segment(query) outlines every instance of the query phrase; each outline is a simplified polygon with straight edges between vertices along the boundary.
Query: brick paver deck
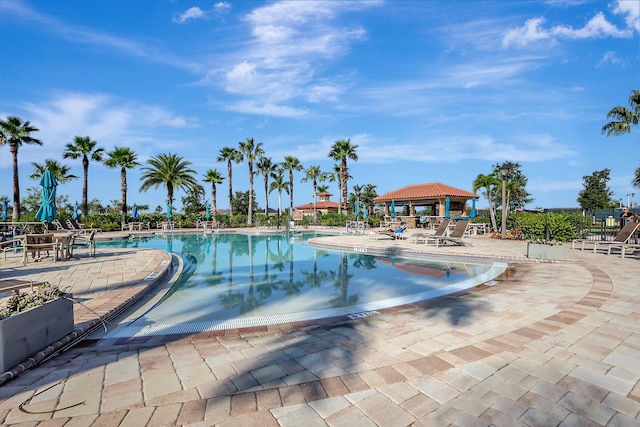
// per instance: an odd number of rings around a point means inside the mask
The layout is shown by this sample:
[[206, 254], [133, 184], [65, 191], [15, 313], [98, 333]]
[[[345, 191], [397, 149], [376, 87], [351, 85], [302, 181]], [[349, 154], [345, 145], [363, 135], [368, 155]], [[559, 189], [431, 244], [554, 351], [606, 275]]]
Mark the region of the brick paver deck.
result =
[[[472, 257], [499, 257], [513, 262], [505, 274], [489, 286], [429, 302], [382, 311], [381, 315], [352, 321], [339, 318], [330, 321], [247, 330], [126, 340], [87, 340], [0, 386], [0, 421], [4, 425], [131, 426], [188, 425], [255, 426], [337, 426], [532, 425], [537, 426], [602, 425], [613, 426], [640, 425], [640, 292], [637, 258], [568, 250], [566, 263], [525, 263], [526, 243], [473, 238], [470, 246], [438, 248], [398, 241], [369, 240], [364, 236], [338, 236], [325, 239], [323, 243], [371, 251], [452, 253]], [[72, 284], [75, 297], [82, 296], [96, 313], [109, 312], [131, 302], [129, 293], [146, 292], [144, 279], [168, 263], [164, 251], [99, 250], [95, 261], [84, 257], [54, 264], [20, 266], [2, 263], [0, 273]], [[91, 322], [85, 309], [76, 309], [78, 322]]]

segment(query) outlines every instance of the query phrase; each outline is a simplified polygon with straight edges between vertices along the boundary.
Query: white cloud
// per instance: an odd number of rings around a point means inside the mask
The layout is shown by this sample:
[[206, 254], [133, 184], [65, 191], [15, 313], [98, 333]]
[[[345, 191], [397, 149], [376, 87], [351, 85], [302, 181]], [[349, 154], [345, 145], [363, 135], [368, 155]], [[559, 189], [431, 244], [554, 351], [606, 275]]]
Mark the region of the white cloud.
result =
[[[167, 134], [167, 128], [172, 129], [194, 128], [198, 125], [197, 121], [176, 115], [162, 107], [117, 99], [105, 94], [67, 93], [59, 93], [46, 100], [35, 103], [26, 103], [22, 106], [33, 125], [40, 129], [36, 137], [42, 140], [50, 152], [62, 152], [66, 143], [71, 142], [75, 136], [89, 136], [103, 147], [112, 147], [113, 145], [134, 147], [143, 157], [145, 152], [153, 152], [170, 138]], [[29, 155], [19, 157], [21, 162], [39, 161], [37, 152], [32, 159]]]
[[231, 4], [225, 1], [214, 4], [211, 10], [207, 11], [202, 10], [201, 8], [196, 6], [188, 8], [186, 11], [173, 18], [173, 21], [177, 23], [183, 24], [190, 20], [213, 17], [228, 13], [231, 9]]
[[616, 26], [609, 22], [602, 12], [598, 12], [595, 16], [590, 19], [582, 28], [576, 28], [566, 25], [560, 25], [549, 28], [544, 28], [545, 19], [541, 17], [528, 19], [522, 27], [517, 28], [507, 31], [504, 35], [502, 42], [503, 47], [508, 47], [514, 45], [518, 47], [522, 47], [535, 42], [544, 40], [548, 40], [552, 42], [560, 38], [569, 39], [580, 39], [603, 38], [608, 37], [619, 38], [632, 37], [631, 31], [627, 30], [619, 30]]
[[625, 20], [628, 28], [635, 30], [636, 32], [640, 32], [640, 6], [636, 0], [618, 0], [611, 9], [614, 14], [620, 14], [625, 16]]
[[191, 7], [181, 14], [173, 19], [176, 23], [184, 23], [189, 20], [194, 19], [201, 18], [205, 16], [205, 12], [198, 7]]
[[603, 57], [597, 65], [597, 67], [600, 67], [609, 63], [616, 65], [622, 64], [624, 62], [617, 56], [616, 52], [612, 51], [609, 51], [605, 53]]

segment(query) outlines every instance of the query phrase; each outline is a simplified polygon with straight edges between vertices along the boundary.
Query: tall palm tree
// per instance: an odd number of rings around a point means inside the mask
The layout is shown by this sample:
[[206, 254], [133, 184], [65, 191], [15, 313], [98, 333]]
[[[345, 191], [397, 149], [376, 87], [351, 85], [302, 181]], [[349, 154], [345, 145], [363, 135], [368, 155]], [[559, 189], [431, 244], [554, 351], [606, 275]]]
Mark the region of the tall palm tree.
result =
[[233, 197], [232, 174], [232, 162], [239, 163], [242, 161], [242, 154], [237, 149], [230, 147], [225, 147], [220, 150], [219, 156], [217, 158], [217, 162], [227, 162], [228, 175], [229, 181], [229, 209], [230, 215], [233, 215]]
[[107, 157], [104, 163], [107, 167], [112, 168], [120, 167], [121, 183], [121, 209], [122, 221], [124, 222], [126, 218], [127, 208], [127, 169], [133, 169], [141, 164], [137, 161], [137, 154], [128, 147], [119, 147], [115, 146], [113, 151], [106, 153]]
[[31, 133], [39, 131], [39, 129], [31, 125], [29, 121], [23, 121], [18, 117], [12, 116], [8, 116], [6, 120], [0, 120], [0, 147], [8, 143], [13, 159], [13, 211], [12, 220], [17, 222], [20, 218], [20, 195], [18, 165], [18, 149], [23, 143], [27, 144], [44, 145], [41, 141], [31, 136]]
[[293, 217], [293, 198], [294, 178], [293, 171], [300, 171], [304, 169], [300, 162], [296, 157], [292, 156], [286, 156], [281, 164], [282, 169], [289, 172], [289, 184], [290, 206], [290, 210], [289, 214]]
[[273, 180], [270, 184], [269, 189], [269, 193], [276, 191], [278, 192], [279, 209], [278, 210], [278, 227], [280, 224], [280, 216], [282, 212], [282, 192], [284, 191], [289, 194], [289, 183], [284, 181], [284, 169], [278, 168], [275, 174], [272, 176]]
[[329, 187], [328, 185], [318, 185], [317, 190], [318, 194], [320, 194], [328, 191]]
[[167, 192], [167, 203], [172, 206], [174, 198], [174, 189], [179, 188], [188, 191], [188, 190], [203, 191], [197, 181], [195, 176], [197, 172], [189, 167], [192, 163], [183, 159], [182, 157], [169, 153], [171, 154], [160, 154], [152, 158], [147, 161], [148, 166], [142, 168], [142, 184], [139, 191], [146, 191], [152, 187], [156, 188], [161, 185], [166, 186]]
[[640, 121], [640, 90], [632, 90], [631, 94], [629, 97], [629, 105], [631, 109], [621, 106], [617, 106], [611, 109], [607, 115], [607, 118], [614, 119], [603, 126], [601, 131], [608, 137], [612, 135], [617, 136], [631, 132], [631, 125], [637, 125]]
[[247, 220], [247, 226], [252, 226], [253, 201], [254, 197], [253, 184], [253, 179], [254, 175], [253, 166], [256, 159], [264, 155], [264, 151], [262, 147], [263, 143], [255, 143], [253, 138], [248, 138], [243, 142], [239, 142], [239, 150], [242, 154], [243, 158], [247, 160], [249, 172], [249, 202]]
[[209, 169], [206, 173], [205, 177], [203, 181], [211, 184], [212, 188], [212, 199], [214, 215], [217, 214], [217, 185], [222, 184], [224, 178], [221, 174], [217, 169]]
[[269, 201], [268, 193], [269, 177], [273, 176], [277, 171], [278, 167], [277, 164], [273, 163], [272, 158], [263, 156], [259, 160], [256, 165], [257, 173], [262, 174], [264, 179], [265, 201], [265, 215], [269, 216], [268, 215], [269, 208], [268, 199]]
[[638, 168], [636, 168], [634, 178], [632, 182], [632, 185], [637, 188], [640, 188], [640, 167]]
[[346, 140], [339, 140], [334, 143], [329, 154], [330, 158], [336, 161], [339, 161], [341, 165], [342, 185], [342, 191], [344, 207], [346, 209], [348, 186], [348, 177], [347, 158], [357, 162], [358, 158], [356, 153], [357, 145], [352, 145], [349, 138]]
[[484, 194], [488, 201], [490, 217], [492, 225], [494, 231], [498, 230], [496, 221], [495, 212], [495, 208], [493, 202], [492, 196], [491, 196], [493, 188], [501, 185], [501, 180], [492, 175], [479, 174], [473, 182], [473, 193], [477, 192], [479, 189], [483, 188], [485, 189]]
[[76, 136], [73, 142], [66, 144], [63, 158], [68, 158], [75, 159], [82, 158], [83, 171], [84, 175], [82, 198], [82, 211], [85, 216], [88, 214], [88, 177], [89, 159], [99, 162], [101, 161], [105, 151], [103, 148], [96, 148], [97, 142], [92, 140], [89, 136], [83, 137]]
[[69, 166], [60, 164], [58, 161], [50, 159], [46, 159], [44, 165], [33, 161], [31, 164], [34, 168], [34, 173], [30, 175], [30, 179], [36, 180], [40, 180], [44, 174], [47, 169], [51, 172], [58, 183], [62, 184], [67, 182], [72, 179], [77, 179], [78, 177], [76, 175], [70, 174], [71, 169]]
[[316, 221], [317, 211], [316, 207], [317, 199], [317, 191], [318, 181], [324, 181], [326, 178], [326, 174], [321, 171], [320, 166], [310, 166], [305, 171], [306, 175], [301, 180], [301, 182], [306, 182], [311, 180], [313, 185], [313, 194], [314, 216], [314, 222]]

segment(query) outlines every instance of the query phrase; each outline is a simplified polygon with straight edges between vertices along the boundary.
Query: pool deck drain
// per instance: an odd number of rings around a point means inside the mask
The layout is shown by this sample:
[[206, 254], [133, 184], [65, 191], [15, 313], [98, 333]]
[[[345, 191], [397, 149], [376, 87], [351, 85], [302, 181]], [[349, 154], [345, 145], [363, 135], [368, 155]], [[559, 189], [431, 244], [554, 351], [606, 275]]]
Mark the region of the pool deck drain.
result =
[[[287, 325], [135, 339], [122, 346], [106, 342], [74, 348], [0, 387], [0, 420], [3, 425], [209, 425], [399, 425], [638, 425], [640, 421], [640, 289], [637, 285], [638, 259], [569, 251], [567, 263], [522, 264], [508, 270], [497, 282], [478, 291], [443, 298], [428, 306], [412, 305], [361, 319], [287, 329]], [[65, 281], [74, 284], [74, 294], [97, 300], [142, 271], [135, 264], [149, 262], [142, 257], [130, 262], [137, 252], [129, 250], [116, 264], [99, 252], [94, 263], [72, 263]], [[522, 259], [527, 243], [471, 239], [472, 248], [439, 248], [437, 253], [480, 256], [487, 253], [507, 259]], [[62, 274], [67, 261], [50, 270], [35, 266], [8, 268], [23, 277]], [[344, 245], [382, 250], [382, 241], [368, 242], [359, 236], [333, 237]], [[396, 251], [435, 250], [400, 241], [383, 243]], [[31, 397], [29, 408], [42, 414], [25, 414], [17, 406]], [[52, 410], [79, 402], [78, 406], [58, 411]]]

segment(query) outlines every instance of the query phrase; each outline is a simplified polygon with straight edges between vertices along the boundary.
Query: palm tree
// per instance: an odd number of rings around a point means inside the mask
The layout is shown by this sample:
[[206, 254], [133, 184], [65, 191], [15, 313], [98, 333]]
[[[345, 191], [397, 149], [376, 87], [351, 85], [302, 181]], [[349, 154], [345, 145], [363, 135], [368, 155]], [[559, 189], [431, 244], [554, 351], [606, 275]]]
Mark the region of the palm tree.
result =
[[68, 158], [75, 159], [82, 158], [83, 171], [84, 175], [82, 199], [82, 211], [85, 216], [88, 214], [88, 177], [89, 159], [100, 162], [101, 161], [105, 150], [102, 148], [95, 148], [98, 142], [91, 140], [90, 136], [82, 137], [76, 136], [73, 142], [66, 144], [63, 158]]
[[264, 179], [265, 201], [265, 215], [269, 216], [268, 215], [268, 203], [269, 197], [268, 184], [269, 177], [274, 175], [277, 171], [278, 167], [274, 162], [273, 164], [272, 158], [268, 157], [261, 157], [256, 165], [257, 172], [263, 175]]
[[634, 178], [632, 182], [632, 185], [637, 188], [640, 188], [640, 167], [638, 168], [636, 168]]
[[495, 209], [493, 205], [492, 195], [492, 186], [501, 186], [501, 181], [493, 175], [487, 175], [479, 174], [473, 182], [473, 193], [477, 192], [479, 189], [484, 188], [485, 190], [484, 194], [488, 201], [489, 206], [489, 210], [492, 226], [494, 231], [498, 230], [495, 215]]
[[293, 187], [294, 180], [293, 171], [299, 171], [303, 170], [303, 166], [302, 166], [297, 158], [293, 156], [286, 156], [281, 164], [282, 169], [289, 172], [289, 184], [290, 206], [290, 210], [289, 215], [293, 216]]
[[44, 174], [47, 169], [51, 172], [58, 183], [62, 184], [67, 182], [72, 179], [77, 179], [78, 177], [69, 173], [71, 169], [68, 165], [61, 165], [58, 161], [50, 159], [46, 159], [44, 165], [33, 161], [31, 164], [34, 168], [34, 173], [30, 175], [30, 179], [36, 180], [40, 180]]
[[20, 196], [18, 166], [18, 149], [23, 143], [28, 144], [34, 144], [42, 146], [43, 142], [29, 135], [33, 132], [37, 132], [39, 129], [31, 125], [29, 121], [23, 121], [18, 117], [10, 116], [5, 120], [0, 120], [0, 147], [8, 143], [13, 159], [13, 211], [12, 220], [17, 222], [20, 218]]
[[167, 189], [167, 203], [172, 206], [174, 198], [174, 189], [180, 188], [186, 191], [190, 190], [203, 191], [195, 178], [196, 171], [188, 167], [192, 164], [181, 157], [171, 153], [169, 154], [160, 154], [152, 158], [147, 161], [148, 165], [142, 169], [143, 173], [141, 177], [142, 183], [139, 191], [146, 191], [152, 187], [156, 188], [161, 185], [165, 185]]
[[218, 162], [227, 162], [228, 175], [229, 181], [229, 209], [230, 215], [233, 215], [233, 198], [232, 175], [232, 162], [239, 163], [242, 161], [242, 154], [237, 149], [230, 147], [225, 147], [220, 150], [219, 155], [217, 159]]
[[262, 143], [255, 144], [253, 138], [247, 138], [246, 141], [239, 143], [239, 150], [242, 154], [243, 158], [247, 160], [249, 172], [249, 203], [247, 221], [247, 226], [252, 226], [253, 199], [254, 197], [253, 186], [253, 178], [254, 174], [253, 170], [253, 166], [256, 159], [264, 155], [264, 151], [262, 148]]
[[347, 187], [348, 177], [347, 159], [357, 161], [358, 157], [356, 153], [357, 145], [351, 145], [350, 138], [346, 140], [339, 140], [334, 143], [329, 154], [329, 157], [340, 162], [341, 166], [342, 184], [342, 191], [344, 207], [346, 209], [348, 186]]
[[330, 182], [337, 181], [338, 187], [338, 213], [341, 213], [342, 209], [342, 178], [341, 169], [342, 171], [341, 165], [338, 163], [333, 165], [333, 171], [329, 180]]
[[280, 224], [280, 217], [282, 210], [282, 190], [289, 194], [289, 183], [284, 181], [284, 170], [279, 168], [278, 168], [275, 174], [272, 176], [273, 180], [269, 187], [269, 193], [276, 191], [278, 192], [279, 209], [278, 210], [278, 228]]
[[107, 157], [104, 163], [107, 167], [112, 168], [120, 167], [121, 183], [121, 196], [122, 194], [121, 209], [122, 221], [124, 222], [126, 218], [127, 208], [127, 169], [133, 169], [141, 164], [137, 161], [137, 155], [129, 147], [119, 147], [115, 146], [113, 151], [107, 153]]
[[217, 213], [217, 189], [215, 185], [222, 184], [224, 178], [221, 174], [217, 169], [208, 169], [205, 176], [203, 180], [204, 182], [211, 183], [212, 189], [212, 198], [214, 214], [215, 216]]
[[314, 215], [314, 223], [317, 219], [316, 216], [317, 216], [316, 212], [317, 194], [317, 182], [326, 180], [326, 174], [321, 171], [320, 166], [310, 166], [305, 171], [306, 175], [301, 180], [301, 182], [307, 182], [308, 180], [312, 180], [313, 186]]
[[612, 135], [617, 136], [631, 132], [631, 125], [637, 125], [640, 121], [640, 90], [632, 90], [631, 94], [629, 97], [629, 105], [631, 109], [621, 106], [617, 106], [611, 109], [607, 115], [607, 118], [614, 119], [606, 124], [602, 127], [602, 133], [607, 135], [607, 137]]
[[318, 185], [317, 189], [317, 193], [320, 194], [328, 191], [329, 187], [328, 185]]

